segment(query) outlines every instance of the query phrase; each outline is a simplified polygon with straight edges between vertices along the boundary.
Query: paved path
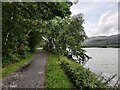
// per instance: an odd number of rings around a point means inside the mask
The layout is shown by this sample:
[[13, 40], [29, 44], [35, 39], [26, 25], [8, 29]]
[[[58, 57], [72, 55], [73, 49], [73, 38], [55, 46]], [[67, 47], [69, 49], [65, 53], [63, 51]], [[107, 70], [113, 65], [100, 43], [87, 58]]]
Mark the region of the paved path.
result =
[[34, 58], [31, 63], [27, 66], [16, 72], [12, 74], [5, 78], [2, 82], [3, 86], [2, 84], [3, 90], [9, 90], [11, 88], [44, 88], [45, 72], [45, 68], [47, 57], [47, 55], [46, 54], [42, 52], [38, 52], [34, 57]]

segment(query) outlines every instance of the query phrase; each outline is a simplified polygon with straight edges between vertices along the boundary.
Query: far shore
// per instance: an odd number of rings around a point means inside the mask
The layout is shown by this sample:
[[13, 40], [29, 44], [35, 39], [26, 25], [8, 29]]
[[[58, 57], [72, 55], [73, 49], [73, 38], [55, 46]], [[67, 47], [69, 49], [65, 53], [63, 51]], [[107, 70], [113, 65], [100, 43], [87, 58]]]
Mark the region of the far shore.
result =
[[116, 47], [109, 46], [111, 47], [107, 46], [82, 46], [82, 48], [120, 48], [120, 46]]

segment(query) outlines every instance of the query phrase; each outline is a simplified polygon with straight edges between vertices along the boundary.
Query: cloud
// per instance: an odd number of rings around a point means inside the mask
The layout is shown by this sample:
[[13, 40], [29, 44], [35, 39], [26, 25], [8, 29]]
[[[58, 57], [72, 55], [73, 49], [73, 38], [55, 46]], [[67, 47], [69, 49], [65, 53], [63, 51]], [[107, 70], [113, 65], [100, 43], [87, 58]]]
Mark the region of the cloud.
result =
[[[105, 13], [100, 16], [102, 17], [100, 17], [98, 22], [93, 24], [94, 25], [90, 25], [91, 27], [92, 28], [88, 31], [86, 31], [90, 33], [88, 33], [90, 37], [91, 36], [96, 36], [101, 35], [105, 35], [110, 36], [108, 35], [118, 34], [118, 12], [116, 11], [106, 11]], [[88, 28], [88, 27], [89, 26], [85, 27]]]
[[[109, 35], [118, 34], [118, 3], [114, 2], [95, 2], [95, 0], [92, 0], [92, 2], [82, 2], [82, 0], [78, 0], [80, 1], [76, 4], [75, 4], [71, 7], [72, 15], [77, 15], [75, 14], [83, 13], [84, 15], [85, 23], [84, 28], [86, 29], [84, 29], [86, 33], [89, 37], [94, 36], [104, 35], [109, 36]], [[105, 1], [107, 0], [103, 0]]]
[[72, 15], [76, 15], [80, 13], [88, 13], [89, 12], [96, 7], [98, 3], [92, 2], [79, 2], [76, 4], [72, 5], [70, 9], [72, 13]]
[[[78, 0], [80, 2], [119, 2], [119, 0]], [[71, 0], [69, 1], [75, 2], [76, 0]]]

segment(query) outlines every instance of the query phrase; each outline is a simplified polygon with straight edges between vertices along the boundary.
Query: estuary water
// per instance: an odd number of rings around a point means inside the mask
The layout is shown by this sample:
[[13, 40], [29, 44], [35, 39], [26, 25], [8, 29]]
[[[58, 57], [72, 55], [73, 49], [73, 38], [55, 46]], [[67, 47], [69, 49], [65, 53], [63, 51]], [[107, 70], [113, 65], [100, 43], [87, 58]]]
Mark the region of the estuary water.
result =
[[116, 73], [117, 75], [114, 79], [111, 80], [110, 85], [113, 86], [116, 82], [118, 78], [118, 52], [118, 48], [83, 48], [86, 50], [86, 54], [91, 57], [93, 58], [91, 59], [86, 63], [85, 68], [90, 68], [91, 71], [99, 75], [102, 71], [102, 75], [100, 76], [103, 76], [107, 79], [111, 76], [115, 75]]

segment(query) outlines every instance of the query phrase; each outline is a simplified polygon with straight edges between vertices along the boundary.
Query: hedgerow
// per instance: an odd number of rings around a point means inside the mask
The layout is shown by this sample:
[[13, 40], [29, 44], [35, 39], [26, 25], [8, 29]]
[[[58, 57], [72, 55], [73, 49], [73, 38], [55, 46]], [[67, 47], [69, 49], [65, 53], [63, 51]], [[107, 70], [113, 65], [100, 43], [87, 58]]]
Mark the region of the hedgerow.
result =
[[64, 70], [65, 74], [67, 74], [67, 75], [75, 87], [80, 89], [87, 88], [104, 88], [108, 86], [106, 85], [97, 79], [93, 73], [87, 69], [86, 69], [81, 66], [74, 68], [70, 63], [66, 61], [62, 61], [61, 64], [62, 69]]

